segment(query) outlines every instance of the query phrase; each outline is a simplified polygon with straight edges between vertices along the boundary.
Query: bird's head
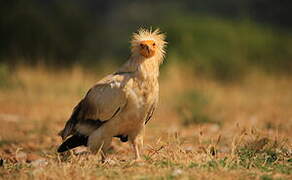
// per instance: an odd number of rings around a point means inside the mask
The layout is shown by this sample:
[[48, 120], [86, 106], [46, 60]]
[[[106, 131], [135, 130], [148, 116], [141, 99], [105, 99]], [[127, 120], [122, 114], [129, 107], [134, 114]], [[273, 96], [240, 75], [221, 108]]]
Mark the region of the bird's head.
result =
[[131, 42], [131, 50], [133, 55], [136, 56], [142, 57], [144, 59], [148, 59], [154, 57], [159, 61], [161, 61], [160, 64], [162, 62], [165, 54], [165, 45], [166, 47], [165, 34], [161, 33], [159, 29], [153, 30], [155, 31], [144, 29], [139, 29], [137, 33], [134, 33]]

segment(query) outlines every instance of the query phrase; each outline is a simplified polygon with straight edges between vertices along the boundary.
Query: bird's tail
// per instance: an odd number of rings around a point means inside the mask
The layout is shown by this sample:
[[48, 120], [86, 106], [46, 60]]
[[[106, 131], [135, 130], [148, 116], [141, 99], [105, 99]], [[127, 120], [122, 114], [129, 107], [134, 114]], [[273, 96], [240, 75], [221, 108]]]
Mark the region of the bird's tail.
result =
[[70, 122], [70, 119], [66, 124], [64, 129], [59, 132], [58, 135], [62, 137], [63, 141], [64, 140], [70, 135], [73, 134], [75, 125], [74, 123]]
[[60, 145], [57, 151], [60, 153], [61, 153], [74, 148], [79, 146], [83, 146], [81, 145], [87, 146], [88, 138], [88, 136], [86, 136], [79, 134], [75, 134], [77, 135], [74, 135], [69, 138]]
[[69, 120], [67, 121], [65, 126], [64, 129], [59, 132], [58, 135], [62, 137], [63, 140], [67, 138], [67, 137], [75, 132], [74, 127], [75, 129], [75, 127], [78, 122], [78, 116], [81, 109], [81, 104], [82, 100], [74, 109], [72, 114]]

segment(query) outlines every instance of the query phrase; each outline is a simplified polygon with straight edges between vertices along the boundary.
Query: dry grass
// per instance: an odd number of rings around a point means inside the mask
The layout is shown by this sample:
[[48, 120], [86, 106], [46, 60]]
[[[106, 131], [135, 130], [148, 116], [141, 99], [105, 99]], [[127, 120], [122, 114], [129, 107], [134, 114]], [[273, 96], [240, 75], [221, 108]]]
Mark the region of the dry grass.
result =
[[69, 116], [73, 107], [93, 83], [104, 75], [86, 72], [78, 67], [67, 70], [49, 71], [42, 66], [34, 68], [23, 66], [17, 67], [4, 81], [0, 90], [0, 156], [3, 161], [0, 168], [0, 179], [145, 179], [287, 179], [292, 178], [292, 147], [291, 143], [292, 113], [292, 78], [284, 77], [273, 77], [258, 73], [253, 73], [242, 81], [229, 84], [223, 84], [207, 79], [197, 78], [193, 72], [169, 64], [164, 70], [161, 77], [161, 92], [160, 107], [155, 117], [148, 125], [146, 132], [143, 162], [133, 162], [134, 155], [128, 145], [115, 141], [113, 151], [110, 155], [110, 162], [103, 164], [99, 161], [99, 156], [93, 155], [74, 155], [73, 151], [70, 156], [57, 156], [56, 147], [62, 142], [57, 134]]

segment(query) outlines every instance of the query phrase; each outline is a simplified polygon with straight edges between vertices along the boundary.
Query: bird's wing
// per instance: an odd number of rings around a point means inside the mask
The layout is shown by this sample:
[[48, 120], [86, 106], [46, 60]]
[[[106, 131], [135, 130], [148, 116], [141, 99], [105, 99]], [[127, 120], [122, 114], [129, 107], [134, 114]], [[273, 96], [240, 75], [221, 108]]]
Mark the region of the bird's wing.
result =
[[118, 82], [112, 81], [114, 82], [104, 83], [98, 84], [91, 88], [84, 99], [83, 98], [82, 106], [82, 110], [81, 119], [89, 119], [93, 120], [106, 121], [112, 118], [123, 108], [126, 103], [126, 95], [124, 91], [120, 87]]
[[70, 135], [76, 133], [76, 124], [81, 124], [87, 132], [91, 131], [99, 127], [106, 121], [111, 119], [119, 113], [127, 103], [126, 93], [122, 90], [121, 85], [124, 79], [120, 76], [116, 76], [112, 75], [114, 76], [109, 76], [102, 80], [89, 90], [85, 97], [84, 97], [74, 109], [72, 114], [70, 118], [67, 122], [64, 129], [58, 134], [64, 139]]

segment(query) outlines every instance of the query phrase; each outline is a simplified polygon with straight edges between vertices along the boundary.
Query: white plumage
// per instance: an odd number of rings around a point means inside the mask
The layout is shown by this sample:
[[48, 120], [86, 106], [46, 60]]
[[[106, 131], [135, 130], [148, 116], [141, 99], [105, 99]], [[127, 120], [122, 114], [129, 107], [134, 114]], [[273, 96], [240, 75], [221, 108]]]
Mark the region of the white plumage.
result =
[[111, 143], [112, 137], [118, 137], [123, 141], [130, 141], [135, 151], [136, 159], [140, 159], [138, 144], [138, 137], [140, 137], [142, 143], [142, 133], [145, 125], [151, 118], [158, 104], [159, 88], [158, 80], [159, 72], [159, 66], [163, 61], [165, 53], [164, 49], [166, 44], [164, 35], [157, 30], [153, 31], [149, 30], [141, 29], [136, 33], [134, 33], [131, 43], [131, 56], [127, 62], [116, 72], [105, 77], [90, 89], [86, 95], [74, 109], [70, 119], [68, 120], [64, 129], [59, 133], [62, 138], [67, 140], [59, 147], [58, 151], [62, 152], [81, 145], [87, 145], [91, 151], [95, 153], [100, 149], [103, 151], [102, 156], [104, 160], [105, 154]]

